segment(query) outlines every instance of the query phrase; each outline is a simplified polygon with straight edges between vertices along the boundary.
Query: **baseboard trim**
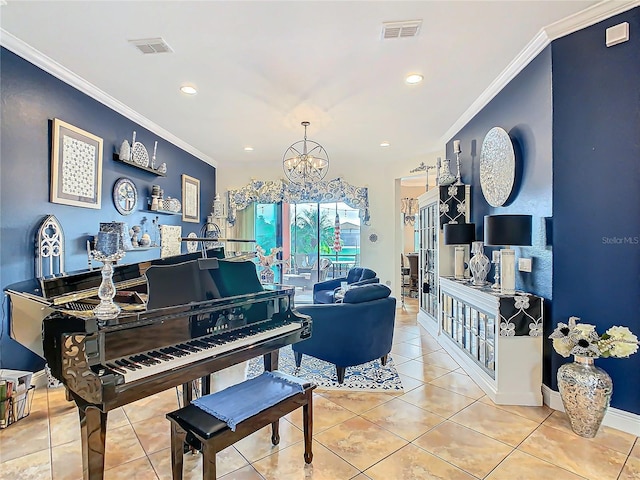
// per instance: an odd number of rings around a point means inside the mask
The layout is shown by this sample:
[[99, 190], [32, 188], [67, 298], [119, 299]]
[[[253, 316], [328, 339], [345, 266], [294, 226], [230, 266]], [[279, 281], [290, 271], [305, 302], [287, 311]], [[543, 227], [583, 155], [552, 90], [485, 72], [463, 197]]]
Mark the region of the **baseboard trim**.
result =
[[[617, 429], [636, 436], [640, 436], [640, 415], [635, 414], [622, 410], [610, 407], [607, 411], [603, 421], [603, 425]], [[542, 389], [544, 404], [555, 410], [564, 412], [564, 408], [562, 402], [559, 392], [551, 389], [551, 388], [543, 384]]]
[[421, 309], [417, 315], [417, 320], [421, 326], [423, 326], [427, 331], [430, 334], [437, 339], [439, 335], [439, 329], [438, 322], [432, 317], [424, 312]]
[[[610, 407], [607, 412], [603, 421], [603, 425], [640, 437], [640, 415]], [[543, 384], [542, 391], [543, 403], [553, 409], [564, 412], [564, 408], [562, 402], [559, 392], [554, 390]], [[443, 340], [439, 334], [438, 325], [431, 317], [420, 311], [417, 316], [418, 323], [422, 326], [444, 347]], [[469, 362], [467, 358], [454, 348], [445, 348], [454, 358], [458, 363], [463, 364], [469, 369], [473, 369], [476, 367]], [[496, 393], [492, 385], [486, 382], [479, 386], [491, 397], [495, 397]], [[482, 380], [482, 375], [478, 378], [474, 378], [475, 381]], [[503, 401], [506, 399], [500, 398], [499, 401]]]
[[37, 387], [35, 388], [46, 388], [48, 385], [48, 379], [45, 371], [44, 369], [34, 373], [32, 376], [31, 383]]

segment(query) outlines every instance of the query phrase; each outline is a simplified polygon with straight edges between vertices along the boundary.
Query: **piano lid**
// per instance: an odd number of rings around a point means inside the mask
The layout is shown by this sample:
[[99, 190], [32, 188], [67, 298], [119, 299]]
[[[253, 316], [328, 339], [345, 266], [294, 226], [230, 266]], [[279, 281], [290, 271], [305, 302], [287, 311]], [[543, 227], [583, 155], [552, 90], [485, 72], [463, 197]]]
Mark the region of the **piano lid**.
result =
[[[37, 301], [59, 305], [89, 297], [96, 296], [102, 279], [101, 274], [101, 268], [94, 268], [34, 278], [12, 284], [5, 287], [5, 291], [18, 293]], [[152, 265], [166, 265], [175, 264], [203, 257], [201, 251], [163, 259], [157, 259], [128, 264], [114, 265], [113, 279], [117, 290], [125, 289], [145, 284], [144, 272]]]

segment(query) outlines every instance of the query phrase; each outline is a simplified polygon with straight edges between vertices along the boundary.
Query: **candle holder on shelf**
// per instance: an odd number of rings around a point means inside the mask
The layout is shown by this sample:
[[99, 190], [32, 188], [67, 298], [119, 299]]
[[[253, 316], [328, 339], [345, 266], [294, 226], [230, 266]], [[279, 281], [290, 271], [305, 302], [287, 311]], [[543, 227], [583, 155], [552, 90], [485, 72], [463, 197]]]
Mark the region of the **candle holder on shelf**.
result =
[[460, 159], [461, 149], [459, 140], [454, 140], [454, 152], [456, 155], [457, 173], [456, 178], [456, 182], [454, 185], [458, 186], [463, 185], [462, 181], [461, 180]]
[[116, 288], [113, 282], [113, 264], [125, 256], [125, 252], [118, 249], [118, 234], [110, 232], [99, 232], [96, 244], [96, 249], [91, 252], [92, 258], [103, 263], [102, 272], [102, 281], [98, 291], [98, 296], [100, 299], [100, 303], [93, 311], [94, 316], [100, 320], [108, 320], [117, 317], [121, 310], [119, 306], [114, 303], [113, 299], [116, 293]]
[[151, 167], [154, 171], [156, 168], [156, 160], [157, 146], [158, 142], [156, 141], [155, 141], [153, 153], [151, 160]]

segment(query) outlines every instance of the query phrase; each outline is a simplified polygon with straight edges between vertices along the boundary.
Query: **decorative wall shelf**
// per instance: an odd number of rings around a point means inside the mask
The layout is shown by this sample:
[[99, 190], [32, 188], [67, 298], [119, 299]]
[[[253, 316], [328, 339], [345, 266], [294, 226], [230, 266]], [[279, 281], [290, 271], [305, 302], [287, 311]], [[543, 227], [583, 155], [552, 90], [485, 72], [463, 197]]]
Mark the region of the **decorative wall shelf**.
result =
[[163, 214], [168, 215], [182, 215], [182, 212], [180, 211], [175, 212], [173, 211], [166, 210], [160, 209], [152, 210], [151, 208], [151, 204], [148, 204], [148, 209], [150, 212]]
[[148, 167], [144, 167], [136, 164], [130, 161], [121, 160], [118, 153], [113, 153], [113, 160], [127, 165], [146, 172], [151, 173], [157, 176], [166, 177], [166, 173], [161, 172], [156, 169]]

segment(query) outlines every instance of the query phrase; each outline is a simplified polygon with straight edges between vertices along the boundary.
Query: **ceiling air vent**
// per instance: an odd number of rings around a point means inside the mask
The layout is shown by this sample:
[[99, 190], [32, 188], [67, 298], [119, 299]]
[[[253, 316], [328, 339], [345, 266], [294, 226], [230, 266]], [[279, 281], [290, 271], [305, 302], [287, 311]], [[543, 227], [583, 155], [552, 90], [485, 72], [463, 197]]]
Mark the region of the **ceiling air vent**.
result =
[[383, 23], [382, 35], [382, 39], [403, 38], [414, 37], [418, 35], [422, 24], [422, 20], [410, 20], [412, 21], [392, 22], [387, 22]]
[[174, 51], [163, 39], [158, 37], [159, 38], [152, 38], [140, 39], [128, 40], [128, 42], [137, 48], [141, 53], [146, 54], [169, 53]]

